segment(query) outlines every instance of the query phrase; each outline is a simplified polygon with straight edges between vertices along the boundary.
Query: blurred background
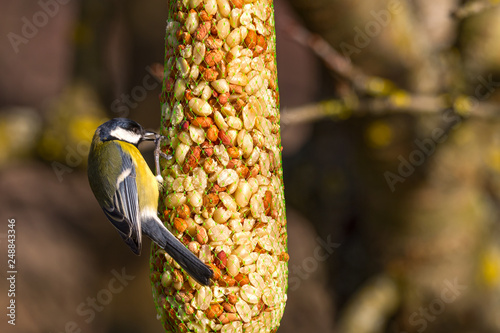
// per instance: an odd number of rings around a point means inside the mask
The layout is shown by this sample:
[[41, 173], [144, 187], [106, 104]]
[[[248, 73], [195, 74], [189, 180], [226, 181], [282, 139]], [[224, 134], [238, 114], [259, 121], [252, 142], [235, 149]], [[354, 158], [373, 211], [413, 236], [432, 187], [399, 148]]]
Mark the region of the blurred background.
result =
[[[275, 0], [283, 153], [290, 256], [288, 302], [279, 332], [500, 332], [500, 20], [500, 10], [493, 1], [441, 0]], [[159, 125], [161, 80], [167, 1], [151, 0], [52, 0], [30, 1], [0, 0], [0, 232], [2, 278], [0, 304], [4, 313], [8, 304], [7, 257], [8, 218], [16, 220], [16, 326], [9, 325], [5, 313], [0, 323], [1, 332], [162, 332], [151, 296], [147, 250], [139, 258], [130, 252], [100, 210], [89, 188], [86, 173], [87, 151], [95, 128], [108, 117], [129, 117], [152, 129]]]

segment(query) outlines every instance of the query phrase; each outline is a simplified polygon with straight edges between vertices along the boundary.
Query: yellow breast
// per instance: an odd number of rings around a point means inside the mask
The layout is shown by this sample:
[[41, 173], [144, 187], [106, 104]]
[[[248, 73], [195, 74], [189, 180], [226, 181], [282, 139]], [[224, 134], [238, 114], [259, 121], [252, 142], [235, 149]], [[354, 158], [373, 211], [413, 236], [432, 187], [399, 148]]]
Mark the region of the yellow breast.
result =
[[124, 151], [131, 155], [134, 162], [136, 173], [136, 180], [139, 204], [139, 210], [142, 211], [152, 209], [157, 212], [159, 193], [158, 182], [139, 151], [134, 145], [120, 141], [120, 145]]

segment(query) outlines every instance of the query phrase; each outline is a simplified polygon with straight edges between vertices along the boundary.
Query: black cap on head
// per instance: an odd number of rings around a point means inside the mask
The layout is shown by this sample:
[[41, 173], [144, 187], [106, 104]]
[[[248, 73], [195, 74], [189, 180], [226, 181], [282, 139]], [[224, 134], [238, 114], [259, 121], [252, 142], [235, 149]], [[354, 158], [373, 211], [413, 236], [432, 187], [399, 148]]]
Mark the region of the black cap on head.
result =
[[114, 118], [100, 125], [98, 129], [101, 141], [119, 140], [131, 143], [136, 145], [142, 141], [145, 134], [145, 130], [141, 125], [134, 121], [130, 119], [124, 118]]

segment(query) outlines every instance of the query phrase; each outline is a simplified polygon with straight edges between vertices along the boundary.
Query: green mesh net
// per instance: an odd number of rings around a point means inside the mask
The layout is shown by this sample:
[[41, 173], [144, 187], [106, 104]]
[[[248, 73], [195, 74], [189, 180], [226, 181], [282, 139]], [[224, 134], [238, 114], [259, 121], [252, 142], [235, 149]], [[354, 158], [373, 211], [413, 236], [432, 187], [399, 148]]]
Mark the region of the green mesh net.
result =
[[170, 138], [170, 143], [161, 149], [173, 159], [161, 161], [164, 181], [159, 209], [165, 224], [187, 247], [215, 272], [211, 286], [202, 286], [184, 272], [176, 262], [162, 249], [153, 244], [151, 256], [151, 280], [158, 313], [166, 332], [274, 332], [278, 327], [285, 307], [288, 265], [286, 223], [281, 157], [279, 99], [277, 83], [275, 35], [273, 5], [271, 0], [181, 0], [169, 2], [169, 16], [167, 20], [164, 81], [161, 97], [162, 107], [162, 134]]

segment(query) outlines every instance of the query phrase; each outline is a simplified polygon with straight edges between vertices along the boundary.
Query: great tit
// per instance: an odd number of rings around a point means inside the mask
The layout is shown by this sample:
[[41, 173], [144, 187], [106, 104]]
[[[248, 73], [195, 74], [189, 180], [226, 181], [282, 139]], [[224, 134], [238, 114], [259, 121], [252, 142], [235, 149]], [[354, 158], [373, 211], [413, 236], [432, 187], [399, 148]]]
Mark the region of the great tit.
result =
[[115, 118], [104, 123], [98, 127], [94, 135], [90, 149], [88, 160], [88, 177], [91, 188], [99, 204], [107, 217], [115, 227], [125, 242], [135, 254], [140, 255], [142, 244], [142, 233], [147, 236], [167, 252], [186, 272], [198, 282], [209, 286], [213, 271], [199, 259], [180, 242], [163, 224], [157, 216], [159, 193], [159, 186], [158, 182], [137, 148], [142, 141], [154, 141], [157, 145], [155, 152], [159, 152], [159, 145], [160, 135], [153, 132], [145, 131], [143, 127], [134, 121], [124, 118]]

